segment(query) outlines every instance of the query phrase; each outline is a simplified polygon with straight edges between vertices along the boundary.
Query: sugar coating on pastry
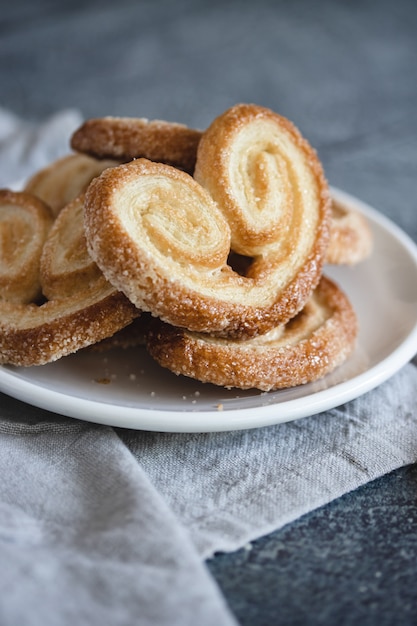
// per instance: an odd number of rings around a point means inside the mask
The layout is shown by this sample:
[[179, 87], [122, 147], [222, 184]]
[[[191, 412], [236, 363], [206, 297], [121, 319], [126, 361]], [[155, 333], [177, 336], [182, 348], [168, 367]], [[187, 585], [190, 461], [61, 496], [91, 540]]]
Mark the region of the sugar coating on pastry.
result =
[[49, 299], [69, 297], [75, 295], [95, 282], [102, 274], [88, 252], [85, 239], [84, 228], [84, 194], [82, 194], [63, 208], [55, 220], [43, 247], [40, 266], [40, 279], [44, 296]]
[[[86, 251], [82, 225], [83, 216], [77, 204], [73, 203], [45, 233], [44, 219], [33, 218], [32, 208], [45, 208], [42, 202], [26, 193], [9, 192], [8, 197], [15, 200], [7, 205], [7, 228], [4, 237], [8, 244], [2, 247], [2, 268], [3, 279], [7, 270], [7, 282], [0, 298], [0, 362], [20, 366], [42, 365], [60, 358], [112, 335], [134, 320], [141, 313], [125, 296], [108, 283], [96, 266], [93, 272], [88, 269], [93, 264]], [[37, 286], [41, 285], [40, 268], [44, 249], [49, 249], [46, 276], [46, 291], [50, 297], [46, 301], [39, 299], [28, 301], [28, 297], [17, 297], [16, 293], [22, 288], [27, 273], [21, 269], [29, 261], [36, 274], [30, 277]], [[9, 250], [14, 237], [21, 241], [25, 263], [21, 262], [20, 255]], [[54, 241], [52, 246], [49, 242], [49, 234]], [[63, 232], [57, 233], [60, 227]]]
[[0, 300], [21, 303], [28, 303], [37, 298], [41, 291], [39, 276], [40, 261], [44, 243], [53, 222], [53, 218], [49, 208], [42, 201], [28, 193], [1, 189], [0, 194]]
[[373, 246], [373, 235], [368, 221], [365, 216], [360, 213], [341, 201], [333, 198], [331, 208], [330, 237], [326, 260], [330, 264], [339, 264], [354, 265], [363, 261], [370, 256]]
[[158, 363], [176, 373], [221, 386], [267, 391], [304, 384], [322, 377], [342, 363], [353, 350], [357, 333], [357, 320], [349, 300], [336, 284], [321, 275], [325, 263], [354, 264], [370, 255], [373, 237], [365, 218], [331, 197], [321, 165], [314, 150], [290, 121], [267, 108], [239, 103], [216, 118], [204, 133], [176, 123], [140, 118], [105, 117], [85, 121], [69, 140], [74, 152], [34, 174], [21, 193], [0, 190], [0, 362], [21, 366], [43, 365], [84, 348], [101, 351], [145, 344]]
[[204, 133], [199, 144], [194, 178], [205, 187], [227, 217], [232, 233], [232, 247], [235, 252], [245, 255], [267, 254], [270, 245], [272, 255], [291, 256], [290, 265], [297, 264], [297, 259], [293, 253], [295, 246], [298, 254], [304, 256], [304, 249], [320, 248], [319, 255], [327, 244], [329, 201], [329, 192], [320, 161], [312, 147], [289, 120], [266, 108], [249, 104], [238, 104], [218, 116]]
[[235, 341], [193, 332], [156, 321], [147, 338], [147, 348], [152, 357], [162, 366], [177, 374], [225, 387], [248, 389], [254, 388], [264, 391], [286, 388], [308, 383], [323, 377], [345, 361], [354, 349], [357, 333], [357, 319], [349, 299], [333, 281], [323, 276], [318, 286], [301, 312], [285, 325], [278, 326], [265, 334], [245, 341]]
[[201, 136], [201, 132], [182, 124], [160, 120], [149, 120], [145, 118], [107, 116], [102, 118], [94, 118], [86, 120], [74, 133], [71, 138], [71, 146], [74, 150], [100, 158], [107, 158], [120, 159], [126, 161], [140, 157], [173, 165], [191, 173], [194, 168], [198, 144]]
[[[182, 171], [166, 165], [139, 159], [104, 172], [89, 185], [85, 201], [85, 228], [90, 254], [108, 279], [138, 307], [174, 325], [197, 331], [227, 336], [246, 337], [262, 333], [294, 316], [302, 307], [320, 278], [328, 241], [329, 199], [327, 184], [315, 152], [288, 121], [267, 110], [252, 106], [235, 109], [215, 121], [215, 132], [210, 128], [200, 141], [195, 175], [203, 169], [199, 162], [200, 156], [210, 163], [210, 184], [205, 180], [200, 183]], [[247, 272], [242, 276], [227, 263], [231, 250], [250, 256]], [[263, 137], [248, 162], [246, 152], [241, 146], [256, 136]], [[248, 193], [242, 194], [235, 180], [242, 180]], [[227, 165], [234, 174], [227, 178], [222, 170]], [[218, 178], [216, 190], [212, 183]]]
[[61, 209], [83, 192], [94, 177], [98, 175], [105, 169], [120, 164], [115, 160], [99, 160], [87, 155], [74, 153], [60, 158], [33, 174], [25, 185], [25, 190], [41, 199], [51, 208], [53, 215], [57, 215]]
[[41, 305], [32, 303], [24, 305], [4, 301], [0, 303], [0, 362], [20, 366], [42, 365], [56, 360], [110, 336], [131, 322], [138, 313], [127, 299], [102, 278], [88, 289], [80, 292], [77, 297], [50, 300]]

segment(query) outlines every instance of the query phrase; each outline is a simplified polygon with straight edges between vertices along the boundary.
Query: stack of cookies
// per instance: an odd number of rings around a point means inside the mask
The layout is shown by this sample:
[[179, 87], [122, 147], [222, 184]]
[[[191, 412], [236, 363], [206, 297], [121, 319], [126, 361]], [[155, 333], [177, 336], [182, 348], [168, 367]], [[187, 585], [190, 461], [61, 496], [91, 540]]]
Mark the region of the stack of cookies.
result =
[[1, 191], [0, 208], [2, 236], [0, 322], [0, 362], [23, 366], [42, 365], [88, 346], [135, 345], [142, 342], [155, 360], [175, 373], [227, 387], [254, 388], [265, 391], [303, 384], [322, 377], [346, 360], [355, 346], [358, 326], [354, 309], [341, 288], [323, 274], [327, 263], [351, 264], [360, 262], [371, 253], [372, 236], [364, 217], [332, 200], [321, 164], [313, 148], [290, 121], [267, 108], [240, 103], [218, 116], [203, 133], [180, 124], [154, 120], [108, 117], [86, 121], [70, 138], [73, 153], [33, 175], [23, 192]]

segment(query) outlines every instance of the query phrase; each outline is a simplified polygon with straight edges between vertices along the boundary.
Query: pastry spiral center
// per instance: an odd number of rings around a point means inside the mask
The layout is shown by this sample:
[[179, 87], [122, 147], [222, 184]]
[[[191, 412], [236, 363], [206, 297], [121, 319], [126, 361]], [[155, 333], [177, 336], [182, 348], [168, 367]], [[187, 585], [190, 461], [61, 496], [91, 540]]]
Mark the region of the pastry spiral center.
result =
[[247, 229], [253, 233], [255, 242], [264, 243], [268, 241], [273, 241], [280, 235], [291, 214], [291, 188], [289, 184], [289, 175], [286, 160], [271, 147], [261, 151], [255, 150], [248, 151], [246, 158], [242, 160], [241, 166], [237, 170], [237, 176], [234, 182], [237, 197], [247, 224]]
[[[140, 197], [135, 188], [138, 183], [133, 183], [132, 188], [124, 197], [133, 198], [126, 203], [122, 219], [127, 232], [136, 232], [139, 239], [148, 239], [148, 245], [157, 250], [159, 254], [182, 266], [191, 265], [206, 269], [215, 269], [225, 264], [230, 247], [229, 227], [220, 214], [217, 219], [206, 196], [201, 197], [186, 185], [179, 184], [177, 180], [174, 186], [169, 179], [160, 177], [146, 177], [140, 184]], [[139, 196], [140, 202], [135, 201]]]
[[26, 303], [37, 298], [40, 293], [39, 266], [43, 244], [52, 223], [52, 217], [48, 207], [35, 197], [29, 194], [3, 189], [0, 193], [0, 300], [18, 303]]

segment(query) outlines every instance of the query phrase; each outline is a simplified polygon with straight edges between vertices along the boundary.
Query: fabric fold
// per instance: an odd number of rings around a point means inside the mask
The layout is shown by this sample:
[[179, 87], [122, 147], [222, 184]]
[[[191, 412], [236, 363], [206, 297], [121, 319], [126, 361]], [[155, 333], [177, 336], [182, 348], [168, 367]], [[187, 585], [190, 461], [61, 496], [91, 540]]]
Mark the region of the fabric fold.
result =
[[53, 161], [71, 152], [70, 143], [70, 136], [82, 122], [82, 115], [76, 108], [58, 112], [42, 122], [22, 120], [9, 111], [0, 108], [0, 187], [8, 187], [19, 188], [24, 181], [38, 170], [48, 165]]
[[293, 422], [254, 430], [219, 433], [176, 435], [118, 430], [118, 434], [131, 450], [152, 482], [191, 534], [201, 557], [208, 558], [218, 551], [231, 551], [294, 520], [298, 517], [392, 470], [417, 460], [417, 415], [415, 411], [415, 391], [417, 387], [417, 368], [409, 363], [390, 380], [371, 392], [343, 406], [321, 414]]
[[[93, 624], [131, 625], [133, 621], [142, 625], [230, 625], [235, 623], [216, 585], [195, 550], [185, 530], [149, 481], [142, 469], [112, 429], [48, 415], [37, 410], [39, 422], [32, 424], [3, 418], [0, 423], [0, 548], [4, 567], [0, 582], [1, 596], [0, 621], [5, 626], [21, 623], [30, 626], [71, 624], [75, 622]], [[25, 407], [5, 398], [3, 404], [13, 405], [23, 415]]]

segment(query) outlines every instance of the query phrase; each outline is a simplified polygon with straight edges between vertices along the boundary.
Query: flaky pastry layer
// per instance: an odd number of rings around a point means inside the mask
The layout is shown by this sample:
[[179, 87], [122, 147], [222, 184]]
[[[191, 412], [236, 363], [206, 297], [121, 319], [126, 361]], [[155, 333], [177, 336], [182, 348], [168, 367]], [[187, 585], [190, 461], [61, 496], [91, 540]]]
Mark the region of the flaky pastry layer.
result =
[[271, 254], [289, 260], [291, 270], [311, 254], [321, 259], [328, 241], [328, 226], [330, 206], [329, 191], [322, 167], [315, 151], [290, 121], [269, 109], [251, 104], [239, 104], [232, 107], [216, 118], [204, 133], [199, 144], [194, 177], [210, 194], [227, 218], [232, 231], [232, 248], [235, 252], [249, 256]]
[[7, 301], [19, 303], [29, 303], [40, 295], [41, 289], [39, 277], [40, 261], [44, 243], [53, 222], [53, 218], [48, 206], [36, 197], [24, 192], [19, 192], [3, 189], [0, 193], [0, 301]]
[[51, 208], [53, 215], [57, 215], [63, 207], [83, 192], [94, 177], [98, 175], [105, 169], [120, 164], [115, 160], [99, 160], [84, 154], [70, 154], [57, 160], [38, 171], [29, 179], [25, 186], [25, 190], [41, 199]]
[[103, 277], [88, 289], [79, 292], [76, 297], [48, 301], [40, 306], [33, 304], [20, 305], [7, 302], [0, 302], [0, 362], [20, 366], [42, 365], [56, 360], [112, 335], [132, 321], [140, 312], [119, 292], [117, 292]]
[[324, 277], [301, 312], [287, 324], [273, 329], [266, 334], [246, 341], [235, 341], [212, 337], [178, 328], [156, 321], [148, 336], [147, 348], [152, 357], [162, 366], [175, 373], [220, 386], [244, 389], [255, 388], [264, 391], [292, 387], [314, 381], [326, 375], [345, 361], [354, 348], [357, 332], [357, 319], [348, 298], [335, 283]]
[[326, 258], [327, 263], [332, 264], [337, 264], [354, 265], [363, 261], [370, 256], [373, 246], [373, 236], [367, 219], [363, 215], [347, 206], [339, 200], [332, 199], [332, 206], [330, 228], [330, 238]]
[[82, 194], [63, 208], [55, 220], [43, 247], [40, 268], [40, 279], [44, 296], [49, 299], [70, 297], [87, 288], [99, 278], [102, 274], [88, 252], [84, 232], [84, 194]]
[[140, 157], [169, 164], [191, 173], [194, 168], [198, 144], [201, 136], [201, 132], [190, 128], [185, 125], [161, 120], [149, 120], [145, 118], [121, 117], [114, 117], [109, 116], [102, 118], [87, 119], [74, 133], [71, 139], [71, 145], [74, 150], [100, 158], [111, 158], [126, 161]]
[[[52, 218], [42, 202], [27, 193], [2, 192], [3, 204], [0, 211], [1, 231], [3, 235], [1, 263], [2, 276], [4, 284], [0, 301], [0, 362], [21, 366], [41, 365], [55, 360], [101, 340], [114, 334], [140, 315], [140, 311], [122, 294], [109, 283], [88, 256], [83, 231], [82, 203], [75, 202], [62, 212], [50, 229]], [[40, 284], [40, 264], [47, 265], [45, 289], [49, 299], [45, 302], [37, 297]], [[33, 286], [37, 284], [36, 297], [28, 300], [27, 290], [21, 291], [28, 279], [33, 293]], [[19, 246], [23, 249], [23, 261], [21, 260]], [[46, 249], [47, 261], [41, 256]]]
[[[328, 241], [329, 209], [329, 192], [320, 164], [313, 150], [288, 121], [267, 110], [251, 105], [241, 105], [219, 117], [204, 135], [200, 143], [196, 168], [201, 184], [180, 170], [162, 164], [139, 159], [104, 172], [87, 189], [85, 205], [85, 228], [90, 254], [108, 279], [138, 307], [174, 325], [224, 336], [247, 337], [263, 333], [280, 323], [285, 323], [301, 309], [320, 278]], [[231, 250], [241, 252], [244, 239], [243, 255], [251, 255], [244, 276], [227, 264]], [[253, 140], [260, 136], [249, 162], [241, 145]], [[231, 180], [223, 173], [227, 170], [237, 170]], [[247, 193], [242, 192], [235, 178], [242, 181]]]

